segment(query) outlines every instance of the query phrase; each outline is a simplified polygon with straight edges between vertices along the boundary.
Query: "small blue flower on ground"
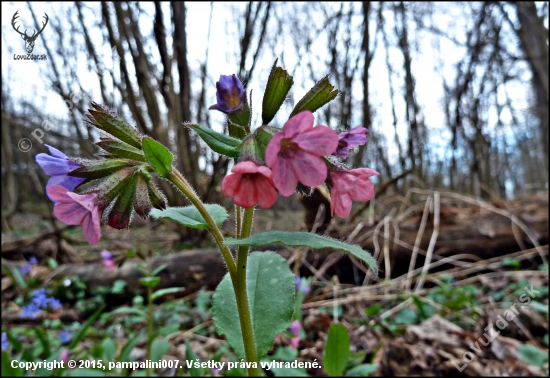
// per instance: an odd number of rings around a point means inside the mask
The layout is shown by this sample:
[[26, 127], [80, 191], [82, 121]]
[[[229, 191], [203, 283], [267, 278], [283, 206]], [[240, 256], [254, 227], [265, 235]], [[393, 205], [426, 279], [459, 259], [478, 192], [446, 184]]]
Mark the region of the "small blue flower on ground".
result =
[[64, 330], [59, 333], [59, 338], [61, 342], [61, 344], [66, 344], [71, 340], [72, 334], [71, 332]]
[[2, 350], [6, 350], [9, 346], [9, 342], [7, 337], [7, 333], [6, 332], [2, 332], [1, 341], [1, 348]]

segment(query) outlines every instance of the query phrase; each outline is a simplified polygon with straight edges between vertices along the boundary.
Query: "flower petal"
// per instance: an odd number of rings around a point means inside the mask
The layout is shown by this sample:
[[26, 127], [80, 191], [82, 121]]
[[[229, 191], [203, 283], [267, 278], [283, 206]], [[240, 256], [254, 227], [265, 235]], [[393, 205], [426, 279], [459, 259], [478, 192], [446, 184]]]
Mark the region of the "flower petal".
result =
[[283, 127], [284, 138], [291, 138], [296, 135], [301, 134], [313, 128], [314, 121], [314, 117], [312, 112], [308, 111], [303, 111], [290, 118]]
[[88, 212], [86, 216], [83, 218], [82, 225], [82, 229], [85, 237], [88, 242], [93, 245], [97, 244], [101, 236], [100, 226], [99, 222], [94, 220], [93, 214]]
[[62, 203], [54, 206], [54, 215], [61, 221], [69, 225], [79, 225], [82, 223], [83, 219], [90, 212], [77, 203]]
[[58, 158], [67, 159], [67, 156], [59, 150], [49, 145], [45, 144], [45, 145], [48, 149], [51, 155]]
[[354, 187], [349, 193], [352, 199], [358, 201], [362, 202], [370, 200], [374, 195], [374, 184], [370, 180], [366, 179], [360, 179]]
[[233, 199], [235, 204], [244, 208], [249, 208], [254, 206], [257, 202], [256, 198], [257, 194], [255, 185], [254, 180], [249, 177], [243, 176], [240, 183], [239, 189], [235, 193]]
[[97, 193], [91, 193], [83, 195], [80, 195], [73, 192], [68, 192], [67, 195], [72, 198], [75, 202], [80, 204], [82, 206], [87, 210], [91, 212], [95, 205], [95, 200], [97, 197]]
[[52, 186], [60, 185], [72, 192], [79, 185], [87, 179], [62, 175], [51, 176], [47, 184], [46, 189]]
[[275, 186], [279, 191], [282, 195], [287, 197], [294, 193], [298, 180], [295, 174], [293, 169], [288, 161], [283, 158], [279, 157], [276, 162], [276, 163], [272, 168], [272, 179]]
[[47, 192], [48, 196], [52, 201], [60, 203], [74, 203], [74, 200], [66, 193], [68, 193], [68, 189], [60, 185], [55, 185], [48, 188], [47, 187]]
[[273, 168], [275, 165], [278, 158], [278, 155], [280, 151], [280, 145], [281, 141], [284, 137], [283, 131], [278, 133], [274, 134], [267, 147], [265, 153], [265, 157], [266, 163], [268, 167]]
[[335, 212], [340, 218], [346, 218], [350, 214], [352, 206], [352, 200], [348, 194], [334, 193], [337, 194], [333, 196], [331, 191], [331, 214], [333, 217]]
[[37, 155], [35, 159], [36, 161], [47, 175], [51, 176], [60, 175], [65, 175], [75, 169], [81, 167], [78, 164], [71, 162], [66, 159], [55, 157], [42, 153]]
[[325, 181], [327, 174], [327, 168], [324, 162], [317, 156], [304, 151], [298, 150], [289, 162], [293, 169], [295, 174], [300, 182], [306, 186], [315, 187], [321, 184]]
[[349, 172], [353, 175], [362, 177], [366, 178], [379, 175], [379, 172], [369, 168], [357, 168], [352, 170]]
[[339, 141], [338, 136], [334, 130], [327, 126], [319, 125], [304, 133], [296, 136], [292, 140], [303, 150], [319, 156], [326, 156], [332, 154], [338, 146]]
[[225, 196], [228, 197], [233, 197], [238, 189], [240, 184], [242, 175], [240, 174], [233, 174], [235, 173], [227, 175], [223, 180], [222, 183], [222, 190]]
[[275, 202], [277, 200], [278, 194], [270, 179], [266, 177], [260, 177], [256, 179], [257, 202], [260, 207], [266, 209], [271, 207]]

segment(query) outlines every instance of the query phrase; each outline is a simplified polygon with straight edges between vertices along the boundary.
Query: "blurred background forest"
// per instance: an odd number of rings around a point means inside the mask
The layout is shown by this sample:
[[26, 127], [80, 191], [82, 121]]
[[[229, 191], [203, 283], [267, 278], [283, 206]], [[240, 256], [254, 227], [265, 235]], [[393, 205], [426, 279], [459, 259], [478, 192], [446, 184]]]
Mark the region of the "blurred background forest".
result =
[[[44, 190], [47, 179], [33, 158], [49, 144], [74, 157], [92, 157], [98, 150], [93, 144], [99, 137], [95, 129], [83, 121], [92, 100], [109, 106], [141, 131], [168, 146], [176, 154], [176, 164], [204, 201], [232, 205], [221, 191], [221, 181], [233, 166], [231, 160], [212, 152], [192, 131], [182, 126], [184, 120], [222, 131], [225, 127], [223, 114], [207, 110], [215, 101], [215, 84], [221, 75], [237, 74], [252, 97], [253, 128], [260, 112], [261, 96], [274, 59], [293, 76], [295, 84], [275, 120], [282, 127], [286, 115], [311, 86], [326, 75], [340, 92], [336, 99], [316, 113], [316, 124], [326, 124], [339, 131], [361, 125], [369, 129], [368, 143], [352, 151], [346, 161], [352, 167], [367, 166], [381, 173], [374, 180], [377, 195], [370, 203], [357, 205], [349, 220], [331, 222], [323, 196], [305, 198], [280, 196], [274, 208], [258, 218], [257, 228], [311, 229], [356, 242], [375, 252], [386, 279], [412, 270], [433, 253], [473, 253], [475, 261], [516, 253], [512, 258], [529, 259], [531, 269], [546, 261], [548, 234], [549, 103], [548, 2], [275, 2], [223, 3], [147, 2], [78, 2], [70, 3], [2, 3], [2, 255], [3, 259], [33, 254], [43, 259], [53, 256], [59, 263], [88, 261], [86, 252], [133, 248], [137, 242], [150, 243], [151, 248], [182, 250], [204, 242], [204, 235], [181, 228], [159, 233], [155, 227], [161, 222], [135, 220], [131, 227], [141, 227], [141, 231], [104, 230], [105, 243], [94, 247], [82, 244], [82, 232], [56, 222]], [[13, 26], [16, 10], [19, 29], [40, 30], [47, 14], [48, 23], [35, 43], [33, 54], [46, 54], [46, 61], [15, 60], [15, 56], [25, 53], [25, 45]], [[159, 182], [172, 206], [186, 204], [169, 183]], [[365, 275], [355, 264], [346, 282], [360, 284]], [[444, 235], [443, 223], [451, 218], [450, 224], [464, 224], [455, 234]], [[316, 278], [328, 284], [331, 275], [323, 277], [333, 261], [327, 267], [312, 270]], [[543, 334], [524, 338], [540, 345]], [[502, 227], [492, 216], [503, 217], [508, 223]], [[547, 317], [536, 328], [548, 331]]]
[[[45, 201], [43, 177], [32, 157], [46, 148], [31, 134], [37, 127], [43, 130], [41, 141], [65, 151], [70, 156], [92, 157], [95, 148], [90, 142], [99, 138], [83, 118], [92, 100], [106, 104], [128, 118], [137, 128], [171, 147], [177, 154], [177, 163], [205, 201], [221, 200], [220, 182], [229, 168], [227, 159], [207, 151], [195, 135], [181, 126], [184, 119], [221, 130], [223, 117], [206, 110], [215, 102], [215, 83], [221, 74], [236, 73], [253, 93], [253, 105], [259, 106], [260, 93], [275, 57], [295, 78], [296, 84], [287, 104], [290, 109], [312, 84], [328, 73], [341, 94], [329, 107], [317, 113], [317, 121], [340, 130], [362, 125], [370, 129], [368, 144], [354, 152], [347, 162], [355, 166], [365, 165], [380, 171], [382, 181], [391, 179], [408, 170], [413, 172], [392, 189], [403, 191], [413, 185], [428, 188], [443, 188], [484, 198], [510, 198], [548, 188], [548, 30], [547, 3], [520, 2], [428, 3], [239, 3], [233, 4], [127, 3], [75, 4], [3, 4], [2, 57], [2, 228], [9, 227], [9, 219], [28, 202]], [[24, 28], [39, 30], [46, 11], [50, 21], [36, 42], [34, 54], [47, 54], [46, 61], [15, 61], [13, 55], [23, 53], [23, 43], [9, 22], [17, 9]], [[30, 152], [22, 152], [17, 148], [20, 138], [27, 138], [34, 144]], [[169, 185], [164, 187], [171, 201], [177, 199]]]

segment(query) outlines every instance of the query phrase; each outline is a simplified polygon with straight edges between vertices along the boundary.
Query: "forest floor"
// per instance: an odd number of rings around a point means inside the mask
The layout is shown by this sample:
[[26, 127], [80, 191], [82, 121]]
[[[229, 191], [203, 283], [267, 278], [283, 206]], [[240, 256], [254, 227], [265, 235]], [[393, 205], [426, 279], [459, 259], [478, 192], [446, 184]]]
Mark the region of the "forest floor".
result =
[[[270, 376], [327, 376], [324, 361], [328, 330], [332, 323], [344, 324], [349, 333], [351, 349], [342, 373], [349, 376], [381, 376], [414, 375], [431, 376], [548, 375], [548, 265], [541, 263], [540, 255], [548, 256], [548, 245], [538, 248], [527, 248], [499, 256], [453, 265], [443, 270], [417, 268], [413, 275], [403, 275], [389, 279], [368, 276], [354, 268], [353, 278], [327, 274], [331, 264], [350, 264], [346, 256], [338, 261], [329, 257], [319, 265], [311, 266], [306, 257], [311, 253], [289, 248], [290, 260], [311, 290], [297, 291], [303, 299], [300, 320], [301, 329], [297, 349], [291, 331], [282, 332], [265, 361], [317, 361], [322, 368], [272, 368], [266, 374]], [[2, 373], [9, 375], [18, 373], [6, 368], [5, 358], [35, 361], [58, 358], [65, 349], [74, 360], [141, 361], [146, 360], [146, 297], [140, 293], [127, 293], [125, 281], [116, 280], [109, 286], [89, 289], [79, 276], [64, 276], [59, 272], [65, 266], [82, 264], [101, 265], [100, 252], [105, 249], [113, 253], [119, 265], [137, 252], [152, 258], [193, 248], [213, 248], [211, 244], [180, 237], [177, 229], [163, 222], [135, 219], [130, 230], [118, 231], [104, 227], [102, 240], [95, 247], [85, 243], [80, 228], [72, 227], [63, 230], [63, 243], [50, 238], [5, 254], [10, 241], [28, 240], [48, 232], [52, 227], [44, 212], [34, 210], [16, 215], [11, 219], [12, 231], [3, 235], [2, 278], [2, 332], [6, 332], [9, 345], [2, 355]], [[156, 334], [150, 360], [164, 360], [239, 361], [222, 336], [218, 335], [212, 321], [211, 291], [205, 288], [181, 298], [175, 291], [156, 301], [153, 309]], [[270, 210], [258, 212], [255, 225], [256, 230], [303, 230], [302, 212], [277, 212]], [[46, 288], [47, 295], [60, 301], [61, 308], [50, 308], [34, 317], [21, 317], [22, 309], [32, 301], [38, 288]], [[240, 368], [218, 370], [186, 368], [177, 372], [169, 368], [155, 370], [160, 375], [214, 375], [237, 376], [245, 374]], [[116, 369], [108, 372], [90, 365], [87, 370], [59, 370], [61, 375], [84, 374], [118, 376], [146, 374], [145, 370]], [[35, 256], [39, 264], [30, 264], [30, 272], [21, 271], [21, 265]], [[233, 219], [228, 219], [223, 230], [230, 236], [233, 231]], [[60, 337], [64, 331], [70, 335], [69, 341]]]

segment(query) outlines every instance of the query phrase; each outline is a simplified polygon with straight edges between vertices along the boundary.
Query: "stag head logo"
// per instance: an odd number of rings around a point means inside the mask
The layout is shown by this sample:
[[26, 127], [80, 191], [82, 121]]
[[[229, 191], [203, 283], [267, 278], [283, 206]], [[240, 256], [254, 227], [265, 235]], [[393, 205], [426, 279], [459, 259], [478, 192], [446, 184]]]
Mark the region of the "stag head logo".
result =
[[27, 29], [23, 32], [19, 32], [19, 27], [16, 27], [15, 23], [17, 18], [19, 18], [18, 11], [16, 11], [12, 19], [12, 26], [16, 32], [20, 34], [25, 43], [26, 50], [28, 54], [32, 53], [37, 38], [45, 28], [47, 24], [49, 19], [47, 13], [42, 17], [46, 20], [43, 23], [42, 28], [38, 31], [34, 30], [33, 34], [31, 36], [27, 35]]

